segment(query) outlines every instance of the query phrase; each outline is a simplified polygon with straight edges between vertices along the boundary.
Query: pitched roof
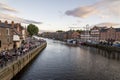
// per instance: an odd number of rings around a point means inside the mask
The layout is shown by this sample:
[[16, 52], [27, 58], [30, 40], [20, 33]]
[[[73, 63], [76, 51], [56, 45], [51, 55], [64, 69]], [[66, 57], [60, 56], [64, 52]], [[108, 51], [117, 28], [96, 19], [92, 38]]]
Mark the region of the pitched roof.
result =
[[[106, 32], [109, 28], [105, 29], [101, 29], [100, 31], [102, 32]], [[116, 32], [120, 32], [120, 28], [112, 28], [115, 29]]]
[[101, 29], [100, 32], [105, 32], [109, 29]]
[[0, 23], [0, 27], [3, 28], [11, 28], [11, 26], [9, 25], [4, 24], [6, 23]]
[[23, 34], [21, 34], [14, 29], [13, 28], [13, 32], [16, 32], [14, 33], [20, 36]]
[[116, 32], [120, 32], [120, 28], [115, 28]]

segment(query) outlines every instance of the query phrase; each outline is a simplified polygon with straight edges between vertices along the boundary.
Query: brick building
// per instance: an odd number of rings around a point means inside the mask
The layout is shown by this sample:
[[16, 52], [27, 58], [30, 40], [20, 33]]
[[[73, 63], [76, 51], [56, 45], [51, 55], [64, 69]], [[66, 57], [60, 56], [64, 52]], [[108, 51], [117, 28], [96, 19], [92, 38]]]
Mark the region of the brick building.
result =
[[72, 30], [70, 30], [66, 32], [66, 39], [76, 39], [80, 38], [80, 33], [77, 32]]
[[2, 23], [0, 20], [0, 51], [2, 49], [3, 50], [5, 48], [9, 48], [7, 47], [11, 48], [13, 44], [13, 37], [12, 39], [13, 32], [12, 34], [13, 30], [12, 27], [11, 27], [8, 25], [6, 24], [8, 24], [6, 20], [5, 23]]
[[79, 33], [75, 31], [75, 32], [72, 33], [71, 36], [72, 39], [76, 39], [80, 38], [80, 33]]
[[[94, 26], [94, 27], [90, 29], [90, 34], [92, 43], [93, 42], [99, 42], [100, 40], [101, 29], [102, 30], [108, 28], [106, 27], [100, 27]], [[103, 36], [104, 36], [104, 35], [103, 34]]]
[[[23, 32], [24, 28], [18, 23], [14, 23], [13, 21], [10, 23], [6, 22], [8, 21], [2, 22], [0, 20], [0, 50], [8, 49], [12, 49], [15, 44], [17, 48], [18, 47], [19, 47], [21, 42], [23, 39], [25, 35], [25, 32], [23, 36]], [[15, 39], [17, 35], [17, 40], [15, 40]]]
[[109, 41], [120, 41], [120, 28], [115, 28], [111, 27], [106, 29], [101, 29], [100, 38], [100, 40]]

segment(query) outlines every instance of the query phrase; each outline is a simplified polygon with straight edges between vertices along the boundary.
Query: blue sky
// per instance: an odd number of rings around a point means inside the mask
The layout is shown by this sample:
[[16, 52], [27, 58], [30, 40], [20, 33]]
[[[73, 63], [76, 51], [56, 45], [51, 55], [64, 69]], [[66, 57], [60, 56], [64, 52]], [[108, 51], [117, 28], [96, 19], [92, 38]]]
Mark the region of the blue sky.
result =
[[71, 27], [80, 27], [80, 29], [87, 25], [88, 23], [91, 27], [91, 25], [95, 25], [97, 24], [102, 25], [115, 26], [119, 24], [120, 24], [120, 5], [120, 0], [1, 0], [0, 3], [0, 17], [3, 21], [7, 19], [8, 21], [14, 20], [15, 22], [19, 22], [26, 25], [31, 23], [36, 24], [39, 28], [40, 30], [44, 30], [55, 31], [59, 29], [60, 30], [68, 30], [70, 26]]

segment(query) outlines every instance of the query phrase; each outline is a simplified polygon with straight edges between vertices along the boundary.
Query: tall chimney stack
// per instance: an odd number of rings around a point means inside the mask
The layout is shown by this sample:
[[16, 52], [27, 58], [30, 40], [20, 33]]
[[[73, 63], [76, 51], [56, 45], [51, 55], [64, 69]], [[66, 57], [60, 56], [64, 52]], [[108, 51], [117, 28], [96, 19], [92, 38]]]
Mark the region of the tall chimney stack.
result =
[[8, 23], [6, 19], [5, 23], [7, 26]]
[[19, 33], [20, 30], [20, 26], [18, 22], [17, 24], [17, 30]]
[[8, 26], [8, 24], [7, 20], [4, 22], [5, 26]]
[[14, 28], [14, 21], [11, 22], [12, 28]]

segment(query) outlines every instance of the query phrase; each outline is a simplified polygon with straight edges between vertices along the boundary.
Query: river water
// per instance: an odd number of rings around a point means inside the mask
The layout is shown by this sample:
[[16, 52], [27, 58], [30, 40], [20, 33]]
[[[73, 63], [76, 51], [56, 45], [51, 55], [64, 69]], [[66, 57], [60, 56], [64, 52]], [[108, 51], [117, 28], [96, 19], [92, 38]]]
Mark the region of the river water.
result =
[[97, 49], [83, 46], [78, 47], [74, 47], [66, 45], [63, 42], [47, 39], [46, 38], [47, 42], [47, 46], [38, 56], [33, 62], [13, 79], [14, 80], [120, 80], [120, 61], [115, 60], [104, 57], [99, 54]]

